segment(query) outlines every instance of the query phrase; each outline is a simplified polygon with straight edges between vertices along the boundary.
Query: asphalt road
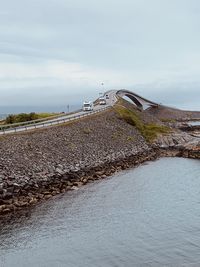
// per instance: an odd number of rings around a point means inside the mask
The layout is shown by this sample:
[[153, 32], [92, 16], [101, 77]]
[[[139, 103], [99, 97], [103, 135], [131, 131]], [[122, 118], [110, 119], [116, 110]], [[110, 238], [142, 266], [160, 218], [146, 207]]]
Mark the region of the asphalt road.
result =
[[106, 108], [113, 106], [114, 104], [117, 100], [116, 94], [116, 90], [112, 90], [105, 93], [104, 96], [108, 95], [108, 97], [110, 98], [106, 99], [106, 105], [98, 105], [94, 106], [94, 110], [92, 112], [90, 111], [80, 111], [76, 113], [70, 114], [60, 117], [54, 118], [54, 119], [41, 122], [33, 124], [25, 125], [12, 128], [10, 128], [0, 131], [0, 135], [15, 133], [21, 132], [38, 129], [51, 126], [56, 125], [69, 121], [75, 120], [81, 117], [85, 116], [89, 116], [90, 114], [94, 114], [94, 112], [100, 112], [102, 109], [102, 111]]

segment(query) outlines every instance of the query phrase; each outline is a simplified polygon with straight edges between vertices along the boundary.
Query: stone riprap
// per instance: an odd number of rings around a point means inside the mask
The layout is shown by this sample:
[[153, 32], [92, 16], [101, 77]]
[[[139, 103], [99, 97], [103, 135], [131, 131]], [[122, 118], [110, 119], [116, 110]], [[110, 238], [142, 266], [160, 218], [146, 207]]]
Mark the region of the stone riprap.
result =
[[[177, 129], [164, 136], [160, 136], [152, 145], [148, 144], [138, 130], [133, 126], [118, 117], [112, 108], [110, 110], [75, 122], [50, 128], [35, 131], [22, 134], [8, 135], [0, 138], [0, 214], [4, 214], [22, 209], [30, 205], [33, 205], [42, 200], [48, 199], [55, 195], [71, 190], [75, 190], [86, 183], [105, 178], [118, 171], [135, 166], [148, 160], [154, 160], [161, 156], [181, 156], [195, 158], [200, 158], [199, 139], [193, 136], [189, 133], [185, 133]], [[152, 115], [144, 117], [146, 120], [153, 121]]]
[[0, 143], [0, 212], [8, 212], [27, 205], [36, 203], [40, 199], [46, 198], [69, 189], [74, 189], [78, 186], [85, 183], [90, 179], [98, 178], [101, 173], [105, 171], [106, 176], [115, 171], [114, 164], [115, 162], [118, 169], [120, 164], [123, 168], [127, 167], [129, 159], [136, 164], [140, 161], [145, 161], [148, 157], [152, 159], [152, 154], [155, 154], [152, 149], [136, 129], [122, 120], [116, 117], [115, 112], [111, 110], [98, 115], [92, 116], [73, 123], [50, 128], [24, 134], [10, 135], [1, 138]]

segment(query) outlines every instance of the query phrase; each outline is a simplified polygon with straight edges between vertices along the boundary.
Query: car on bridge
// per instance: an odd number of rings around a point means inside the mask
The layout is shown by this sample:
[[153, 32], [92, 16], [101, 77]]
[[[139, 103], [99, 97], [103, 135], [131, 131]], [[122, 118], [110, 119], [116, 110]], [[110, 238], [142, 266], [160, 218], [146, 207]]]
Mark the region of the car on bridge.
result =
[[99, 105], [106, 105], [106, 99], [104, 97], [100, 97], [99, 100]]

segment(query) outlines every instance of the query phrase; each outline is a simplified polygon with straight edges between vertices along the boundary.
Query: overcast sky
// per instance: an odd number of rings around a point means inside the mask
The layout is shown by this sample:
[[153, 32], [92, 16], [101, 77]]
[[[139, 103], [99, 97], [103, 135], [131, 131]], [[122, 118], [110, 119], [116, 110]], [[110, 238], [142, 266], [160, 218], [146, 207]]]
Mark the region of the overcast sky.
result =
[[0, 106], [19, 105], [63, 105], [82, 101], [83, 99], [97, 96], [102, 89], [101, 82], [105, 83], [105, 89], [120, 88], [127, 88], [159, 102], [184, 107], [194, 106], [200, 110], [200, 0], [195, 0], [46, 0], [0, 0], [0, 94]]

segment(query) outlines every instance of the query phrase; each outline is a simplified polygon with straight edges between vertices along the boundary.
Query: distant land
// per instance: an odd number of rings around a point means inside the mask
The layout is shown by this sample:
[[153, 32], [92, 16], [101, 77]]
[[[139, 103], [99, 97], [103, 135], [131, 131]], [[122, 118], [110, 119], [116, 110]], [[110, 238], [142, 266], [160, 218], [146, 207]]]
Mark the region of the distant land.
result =
[[[196, 110], [200, 111], [199, 91], [199, 87], [189, 89], [177, 88], [171, 89], [173, 88], [167, 88], [160, 91], [156, 88], [154, 89], [150, 87], [148, 90], [140, 88], [136, 86], [136, 92], [141, 95], [143, 95], [147, 98], [151, 99], [158, 103], [165, 103], [165, 105], [175, 108], [186, 110], [190, 110], [192, 111]], [[66, 105], [63, 105], [63, 99], [61, 99], [60, 105], [57, 100], [53, 105], [51, 100], [48, 106], [47, 102], [43, 105], [34, 101], [34, 103], [30, 105], [26, 105], [18, 103], [16, 105], [12, 105], [11, 102], [4, 103], [3, 105], [0, 105], [0, 118], [5, 118], [8, 114], [27, 113], [34, 112], [38, 113], [43, 112], [68, 112], [68, 103], [69, 105], [69, 112], [74, 111], [81, 108], [83, 100], [91, 100], [97, 98], [99, 94], [96, 94], [92, 97], [88, 98], [87, 92], [85, 96], [86, 97], [78, 95], [76, 101], [74, 98], [69, 96], [66, 101]], [[163, 94], [166, 95], [163, 100]]]
[[69, 108], [66, 104], [66, 106], [1, 106], [0, 109], [0, 118], [4, 118], [9, 114], [27, 113], [34, 112], [38, 113], [43, 112], [56, 112], [54, 113], [63, 112], [69, 112], [77, 110], [81, 108], [81, 103], [77, 104], [69, 105]]

